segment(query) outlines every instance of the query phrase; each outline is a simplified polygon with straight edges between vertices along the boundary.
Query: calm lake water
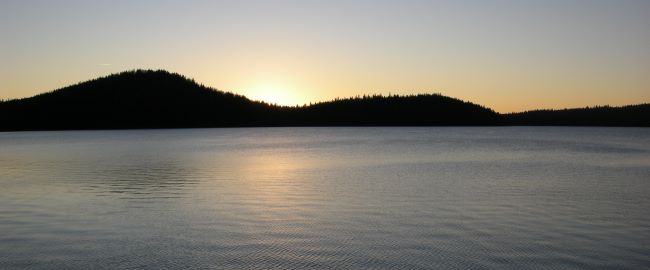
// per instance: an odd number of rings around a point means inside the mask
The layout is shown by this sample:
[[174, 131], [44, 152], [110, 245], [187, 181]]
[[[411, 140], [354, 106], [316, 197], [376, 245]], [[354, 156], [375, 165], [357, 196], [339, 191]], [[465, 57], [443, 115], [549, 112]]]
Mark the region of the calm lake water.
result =
[[39, 132], [0, 133], [0, 269], [467, 269], [650, 269], [650, 129], [622, 128], [552, 128], [538, 127], [434, 128], [273, 128]]

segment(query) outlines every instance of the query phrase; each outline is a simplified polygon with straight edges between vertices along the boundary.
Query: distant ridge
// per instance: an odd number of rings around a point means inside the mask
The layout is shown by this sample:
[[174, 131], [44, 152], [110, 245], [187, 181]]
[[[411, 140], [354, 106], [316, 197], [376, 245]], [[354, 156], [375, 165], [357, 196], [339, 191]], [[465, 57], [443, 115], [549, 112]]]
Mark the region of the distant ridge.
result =
[[650, 104], [646, 104], [630, 105], [618, 107], [605, 106], [552, 110], [537, 110], [515, 113], [503, 114], [504, 122], [513, 125], [559, 126], [642, 126], [646, 127], [650, 126]]
[[368, 96], [324, 102], [308, 106], [286, 107], [250, 100], [246, 97], [206, 87], [181, 75], [161, 70], [134, 70], [111, 75], [87, 81], [28, 98], [0, 102], [0, 130], [118, 129], [145, 128], [226, 127], [266, 126], [358, 126], [381, 125], [493, 125], [499, 123], [501, 117], [492, 110], [475, 104], [436, 94], [428, 94], [408, 96]]
[[506, 114], [499, 114], [483, 106], [438, 94], [425, 94], [405, 96], [387, 96], [375, 95], [321, 102], [307, 106], [286, 107], [251, 100], [243, 96], [206, 87], [179, 74], [160, 70], [133, 70], [119, 73], [83, 82], [27, 98], [0, 102], [0, 131], [32, 130], [108, 129], [165, 128], [279, 126], [415, 126], [530, 125], [650, 126], [650, 104], [616, 107], [604, 107], [558, 110], [543, 110]]

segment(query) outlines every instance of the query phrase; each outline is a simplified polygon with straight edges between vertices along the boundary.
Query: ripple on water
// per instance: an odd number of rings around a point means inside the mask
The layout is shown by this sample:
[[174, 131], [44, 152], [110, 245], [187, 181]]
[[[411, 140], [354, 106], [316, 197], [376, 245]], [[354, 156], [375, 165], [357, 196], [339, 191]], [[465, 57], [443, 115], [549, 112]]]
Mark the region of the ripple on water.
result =
[[0, 269], [184, 269], [205, 268], [228, 269], [644, 269], [650, 264], [647, 247], [650, 242], [650, 162], [650, 131], [646, 129], [568, 128], [283, 128], [275, 129], [226, 129], [44, 132], [0, 133]]

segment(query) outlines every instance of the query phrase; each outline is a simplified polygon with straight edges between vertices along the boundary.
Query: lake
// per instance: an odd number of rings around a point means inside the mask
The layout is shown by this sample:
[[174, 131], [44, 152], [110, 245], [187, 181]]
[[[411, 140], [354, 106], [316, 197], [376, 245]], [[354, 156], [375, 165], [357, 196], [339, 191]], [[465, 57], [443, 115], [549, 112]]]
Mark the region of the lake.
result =
[[266, 128], [21, 132], [0, 133], [0, 269], [460, 269], [650, 269], [650, 128], [494, 127], [430, 127], [396, 128], [370, 127], [366, 128]]

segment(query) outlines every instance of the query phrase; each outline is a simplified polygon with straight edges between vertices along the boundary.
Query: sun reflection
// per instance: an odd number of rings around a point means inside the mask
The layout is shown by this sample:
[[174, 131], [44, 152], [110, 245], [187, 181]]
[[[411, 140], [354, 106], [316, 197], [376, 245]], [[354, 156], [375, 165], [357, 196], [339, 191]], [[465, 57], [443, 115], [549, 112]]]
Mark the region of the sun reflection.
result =
[[[295, 211], [308, 211], [298, 206], [300, 201], [315, 196], [313, 183], [308, 183], [308, 178], [304, 177], [305, 173], [317, 166], [316, 161], [306, 153], [295, 152], [285, 148], [282, 140], [272, 142], [268, 138], [256, 143], [252, 142], [247, 143], [259, 144], [267, 146], [276, 145], [266, 149], [243, 149], [224, 156], [218, 155], [204, 158], [205, 163], [199, 162], [195, 163], [200, 167], [204, 167], [213, 172], [214, 181], [206, 181], [204, 189], [216, 202], [221, 203], [228, 201], [237, 201], [242, 210], [242, 214], [259, 215], [272, 219], [290, 219], [294, 218]], [[237, 175], [237, 178], [227, 179], [217, 177], [223, 173], [230, 175]]]
[[283, 204], [289, 201], [287, 197], [291, 197], [293, 193], [301, 191], [295, 189], [298, 180], [300, 182], [299, 172], [303, 169], [308, 166], [308, 161], [302, 159], [291, 153], [262, 153], [262, 154], [250, 157], [246, 161], [242, 166], [242, 175], [245, 179], [248, 186], [257, 198], [273, 204]]

